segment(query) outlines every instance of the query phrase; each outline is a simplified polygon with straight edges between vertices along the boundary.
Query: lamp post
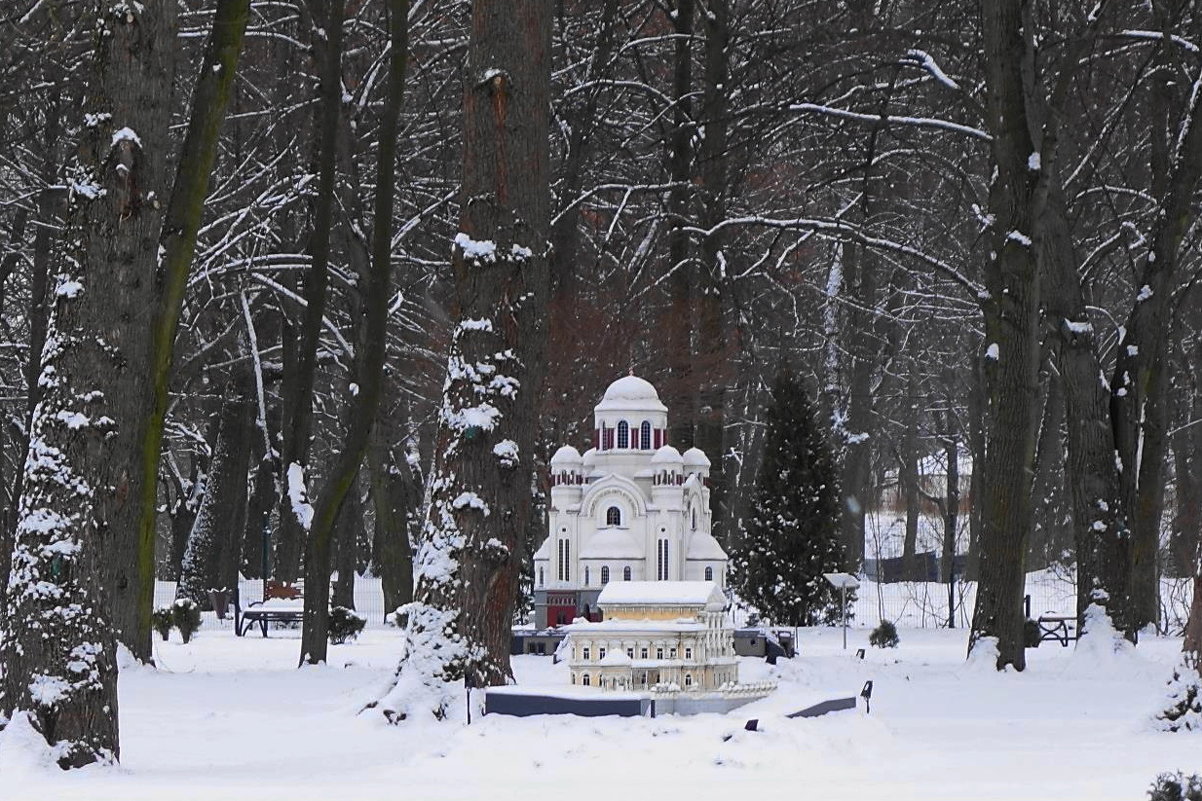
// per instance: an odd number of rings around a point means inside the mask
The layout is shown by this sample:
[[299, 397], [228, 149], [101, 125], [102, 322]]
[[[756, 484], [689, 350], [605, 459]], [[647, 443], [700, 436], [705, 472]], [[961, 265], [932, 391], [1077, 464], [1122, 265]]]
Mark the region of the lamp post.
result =
[[827, 581], [833, 586], [840, 589], [841, 599], [841, 608], [843, 636], [843, 650], [847, 649], [847, 600], [846, 596], [848, 589], [855, 589], [859, 587], [859, 580], [851, 574], [835, 572], [823, 574]]

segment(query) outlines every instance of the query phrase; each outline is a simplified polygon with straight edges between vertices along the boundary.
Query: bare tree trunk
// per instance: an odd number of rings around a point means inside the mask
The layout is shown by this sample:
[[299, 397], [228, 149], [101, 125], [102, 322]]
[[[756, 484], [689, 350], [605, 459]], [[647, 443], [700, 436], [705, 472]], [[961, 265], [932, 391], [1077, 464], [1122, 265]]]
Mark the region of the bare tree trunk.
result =
[[129, 609], [137, 587], [137, 544], [130, 514], [137, 491], [133, 452], [146, 422], [142, 409], [148, 311], [154, 287], [147, 279], [155, 264], [160, 218], [152, 197], [162, 193], [174, 51], [174, 4], [95, 6], [96, 44], [78, 160], [65, 176], [73, 201], [67, 235], [69, 258], [63, 260], [39, 381], [43, 394], [35, 410], [7, 598], [3, 646], [5, 710], [24, 717], [56, 749], [59, 765], [70, 768], [119, 757], [114, 618]]
[[[309, 494], [308, 481], [309, 456], [313, 423], [313, 399], [318, 345], [327, 298], [331, 234], [334, 222], [338, 151], [337, 139], [343, 100], [342, 59], [345, 0], [321, 0], [326, 14], [321, 21], [324, 37], [314, 31], [320, 66], [317, 163], [318, 183], [308, 248], [312, 262], [305, 276], [305, 313], [296, 354], [295, 374], [287, 385], [290, 395], [284, 400], [283, 453], [282, 465], [286, 486], [281, 498], [275, 569], [276, 579], [293, 581], [300, 574], [300, 555], [307, 546], [310, 524], [293, 497]], [[325, 620], [327, 610], [321, 613]]]
[[668, 400], [671, 444], [682, 451], [694, 445], [694, 427], [698, 401], [692, 349], [694, 304], [696, 300], [696, 267], [689, 259], [688, 205], [691, 194], [693, 120], [692, 109], [692, 54], [695, 0], [675, 0], [672, 17], [674, 35], [672, 124], [668, 138], [668, 166], [672, 188], [668, 191], [667, 210], [670, 227], [667, 266], [668, 303], [667, 316], [662, 327], [666, 335], [667, 359], [672, 382]]
[[220, 421], [213, 448], [204, 497], [190, 533], [182, 565], [177, 597], [191, 599], [206, 609], [210, 608], [208, 591], [214, 589], [234, 589], [242, 542], [241, 533], [246, 525], [247, 479], [253, 432], [254, 406], [247, 367], [239, 364], [233, 381], [229, 382], [219, 413]]
[[337, 579], [334, 584], [331, 605], [355, 609], [354, 590], [358, 546], [364, 529], [358, 478], [357, 476], [345, 498], [338, 516], [337, 531], [337, 557], [336, 561]]
[[1122, 462], [1122, 492], [1130, 514], [1133, 537], [1131, 565], [1131, 617], [1126, 625], [1131, 635], [1158, 618], [1159, 604], [1157, 561], [1161, 520], [1163, 511], [1165, 447], [1167, 442], [1164, 423], [1166, 350], [1172, 315], [1171, 298], [1184, 239], [1194, 219], [1193, 200], [1202, 172], [1202, 72], [1197, 73], [1183, 113], [1166, 131], [1154, 126], [1154, 133], [1174, 143], [1163, 147], [1163, 159], [1153, 159], [1153, 188], [1161, 203], [1148, 239], [1152, 244], [1137, 277], [1138, 292], [1125, 325], [1125, 334], [1118, 348], [1110, 402], [1118, 454]]
[[986, 477], [978, 503], [982, 506], [979, 583], [970, 640], [970, 653], [988, 640], [996, 650], [997, 667], [1025, 668], [1022, 601], [1025, 583], [1024, 558], [1031, 519], [1031, 490], [1037, 417], [1040, 287], [1032, 237], [1036, 211], [1037, 174], [1027, 166], [1034, 149], [1025, 106], [1023, 67], [1026, 58], [1021, 0], [991, 0], [980, 3], [984, 45], [988, 125], [996, 174], [990, 190], [989, 211], [992, 218], [987, 234], [991, 257], [985, 266], [985, 355], [989, 363], [988, 395], [990, 416], [986, 439]]
[[[371, 270], [365, 294], [364, 332], [358, 352], [354, 411], [341, 452], [318, 499], [305, 549], [304, 621], [302, 630], [301, 663], [324, 663], [328, 648], [331, 541], [337, 514], [354, 485], [367, 448], [383, 390], [383, 371], [387, 340], [387, 307], [391, 286], [391, 251], [396, 169], [396, 148], [401, 107], [404, 96], [408, 46], [408, 0], [390, 0], [388, 7], [390, 51], [387, 89], [379, 131], [376, 185], [371, 246]], [[332, 18], [341, 24], [341, 0], [333, 0]], [[342, 51], [331, 36], [330, 49], [335, 55]], [[328, 77], [333, 77], [335, 64], [330, 63]], [[328, 111], [337, 112], [332, 103]]]
[[144, 426], [140, 429], [130, 470], [135, 501], [121, 522], [132, 531], [136, 570], [133, 594], [115, 611], [115, 622], [124, 633], [122, 639], [136, 657], [147, 662], [151, 653], [151, 614], [154, 593], [157, 484], [176, 333], [217, 148], [219, 130], [228, 105], [249, 13], [250, 0], [217, 0], [212, 32], [207, 40], [192, 101], [192, 108], [162, 229], [157, 258], [155, 290], [147, 373], [138, 377], [143, 381], [141, 402], [150, 406]]
[[[398, 437], [396, 421], [387, 418], [378, 420], [367, 464], [375, 519], [373, 558], [375, 571], [381, 579], [385, 613], [392, 614], [402, 606], [413, 601], [413, 547], [419, 535], [423, 487], [416, 444]], [[396, 442], [401, 458], [395, 458], [389, 444]]]
[[503, 684], [512, 677], [508, 654], [522, 538], [529, 528], [535, 419], [540, 387], [548, 286], [549, 192], [548, 118], [551, 20], [550, 5], [540, 0], [477, 0], [472, 7], [472, 31], [464, 96], [465, 130], [460, 228], [452, 251], [458, 322], [452, 338], [427, 516], [418, 557], [415, 601], [409, 605], [405, 652], [393, 690], [379, 704], [392, 722], [422, 713], [445, 717], [453, 696], [449, 684], [465, 678], [476, 686]]

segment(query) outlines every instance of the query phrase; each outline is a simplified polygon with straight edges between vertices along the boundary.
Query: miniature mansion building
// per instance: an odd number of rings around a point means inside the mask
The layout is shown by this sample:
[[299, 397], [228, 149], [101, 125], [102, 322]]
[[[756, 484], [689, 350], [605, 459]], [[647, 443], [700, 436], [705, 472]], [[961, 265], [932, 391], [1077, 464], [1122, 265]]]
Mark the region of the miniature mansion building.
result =
[[599, 621], [598, 597], [611, 582], [712, 582], [718, 592], [726, 585], [727, 555], [711, 534], [710, 489], [706, 486], [711, 462], [702, 451], [694, 447], [683, 454], [667, 443], [667, 409], [650, 383], [631, 374], [612, 383], [595, 409], [594, 446], [582, 455], [572, 446], [561, 447], [551, 458], [551, 502], [548, 536], [534, 556], [535, 627], [542, 628], [570, 623], [578, 617]]
[[572, 684], [619, 691], [628, 690], [698, 693], [733, 690], [738, 683], [738, 667], [733, 645], [733, 630], [727, 622], [725, 595], [715, 583], [704, 581], [635, 581], [609, 583], [597, 599], [605, 619], [596, 623], [581, 620], [569, 626], [566, 646]]

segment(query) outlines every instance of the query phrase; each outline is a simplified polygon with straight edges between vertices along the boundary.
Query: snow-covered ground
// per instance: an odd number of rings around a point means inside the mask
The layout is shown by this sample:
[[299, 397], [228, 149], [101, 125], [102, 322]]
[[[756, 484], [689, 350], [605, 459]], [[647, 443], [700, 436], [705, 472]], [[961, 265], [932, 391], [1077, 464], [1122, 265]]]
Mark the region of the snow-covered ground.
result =
[[[664, 799], [803, 798], [820, 799], [1116, 799], [1141, 799], [1158, 771], [1202, 769], [1202, 740], [1196, 735], [1155, 733], [1147, 725], [1181, 645], [1178, 639], [1147, 639], [1134, 654], [1087, 656], [1049, 642], [1029, 653], [1029, 669], [1024, 674], [998, 674], [990, 668], [964, 664], [964, 631], [902, 629], [899, 649], [868, 650], [865, 661], [854, 659], [854, 649], [866, 645], [867, 629], [853, 629], [846, 654], [837, 629], [802, 630], [800, 658], [770, 668], [760, 660], [743, 660], [740, 677], [746, 681], [773, 678], [780, 686], [775, 695], [730, 714], [650, 719], [491, 716], [443, 723], [412, 721], [393, 727], [362, 707], [386, 689], [396, 660], [399, 632], [372, 628], [357, 643], [331, 647], [330, 665], [297, 669], [298, 631], [238, 639], [210, 620], [189, 646], [174, 641], [157, 645], [158, 670], [135, 667], [120, 676], [122, 765], [66, 773], [20, 765], [0, 745], [0, 799], [15, 801], [62, 799], [138, 801], [320, 799], [613, 799], [625, 796]], [[868, 678], [876, 682], [871, 713], [845, 712], [808, 720], [788, 720], [782, 715], [822, 698], [854, 695]], [[526, 684], [565, 684], [567, 669], [546, 657], [516, 657], [517, 679]], [[742, 730], [751, 716], [760, 719], [760, 733]]]

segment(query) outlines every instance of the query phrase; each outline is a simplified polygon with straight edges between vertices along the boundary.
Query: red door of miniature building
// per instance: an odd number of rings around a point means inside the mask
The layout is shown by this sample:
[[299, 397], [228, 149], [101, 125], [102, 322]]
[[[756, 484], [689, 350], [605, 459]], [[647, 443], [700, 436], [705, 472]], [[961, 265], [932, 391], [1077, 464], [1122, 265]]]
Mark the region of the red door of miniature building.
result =
[[547, 608], [547, 626], [553, 626], [571, 623], [576, 616], [576, 598], [575, 593], [548, 593]]

